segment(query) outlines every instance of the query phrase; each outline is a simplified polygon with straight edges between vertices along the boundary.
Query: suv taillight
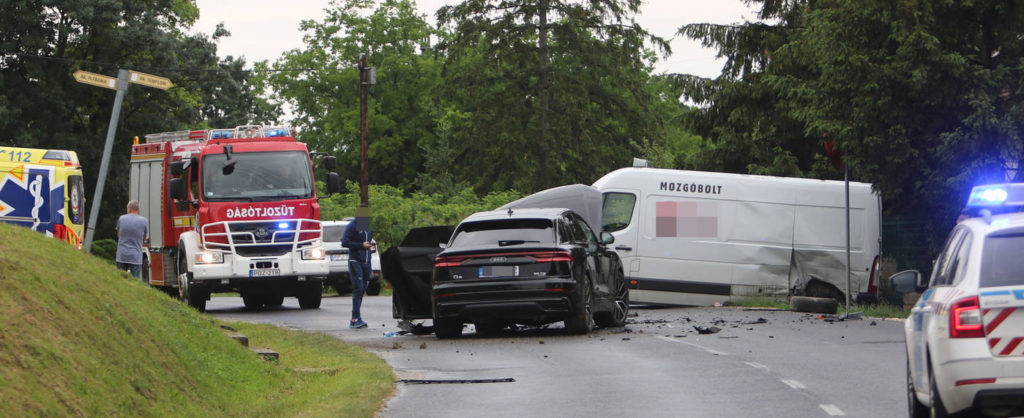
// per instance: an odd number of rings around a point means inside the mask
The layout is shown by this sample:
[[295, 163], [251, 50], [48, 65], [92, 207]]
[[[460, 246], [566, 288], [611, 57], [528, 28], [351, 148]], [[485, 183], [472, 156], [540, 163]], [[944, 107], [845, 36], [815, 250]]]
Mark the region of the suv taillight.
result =
[[979, 300], [977, 296], [966, 297], [953, 303], [950, 310], [950, 338], [982, 338], [985, 336], [983, 326], [983, 316], [979, 304]]

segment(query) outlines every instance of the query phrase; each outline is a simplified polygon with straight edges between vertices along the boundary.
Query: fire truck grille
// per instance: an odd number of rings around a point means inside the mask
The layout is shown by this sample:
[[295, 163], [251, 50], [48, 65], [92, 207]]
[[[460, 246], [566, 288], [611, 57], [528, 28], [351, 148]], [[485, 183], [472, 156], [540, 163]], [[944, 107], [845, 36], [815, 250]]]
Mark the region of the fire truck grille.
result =
[[294, 228], [285, 230], [279, 229], [275, 222], [266, 222], [264, 223], [234, 223], [230, 224], [231, 233], [233, 241], [237, 244], [274, 243], [291, 245], [295, 238]]
[[204, 225], [202, 234], [204, 247], [233, 251], [242, 256], [280, 256], [294, 250], [312, 245], [320, 239], [320, 225], [318, 221], [303, 219], [293, 219], [289, 220], [261, 221], [246, 221], [224, 222]]

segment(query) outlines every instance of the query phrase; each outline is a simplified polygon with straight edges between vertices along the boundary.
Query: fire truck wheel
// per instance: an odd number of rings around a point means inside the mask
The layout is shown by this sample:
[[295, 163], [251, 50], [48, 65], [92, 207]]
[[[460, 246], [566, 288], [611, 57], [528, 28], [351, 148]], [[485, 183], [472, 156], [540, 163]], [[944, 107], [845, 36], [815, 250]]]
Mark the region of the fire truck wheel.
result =
[[263, 306], [264, 300], [260, 295], [246, 292], [241, 294], [243, 301], [246, 310], [258, 310]]
[[320, 307], [321, 303], [323, 288], [323, 283], [319, 280], [315, 280], [307, 283], [301, 290], [297, 298], [301, 309], [317, 309]]
[[264, 305], [268, 307], [277, 307], [283, 305], [284, 296], [278, 295], [267, 295], [264, 299]]
[[[201, 312], [205, 312], [206, 302], [209, 296], [209, 291], [205, 286], [194, 283], [191, 283], [192, 273], [187, 271], [187, 263], [186, 258], [181, 256], [185, 252], [180, 248], [178, 252], [177, 269], [179, 276], [179, 293], [181, 300]], [[184, 280], [181, 279], [184, 272]]]

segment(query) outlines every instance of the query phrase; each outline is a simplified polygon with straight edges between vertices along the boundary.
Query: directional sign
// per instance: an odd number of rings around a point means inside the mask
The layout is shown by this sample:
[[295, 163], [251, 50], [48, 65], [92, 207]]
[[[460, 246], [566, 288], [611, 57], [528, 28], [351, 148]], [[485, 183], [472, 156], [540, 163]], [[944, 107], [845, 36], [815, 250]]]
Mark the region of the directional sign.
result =
[[160, 89], [166, 90], [173, 86], [172, 82], [167, 78], [134, 71], [130, 71], [129, 82]]
[[75, 80], [81, 83], [117, 90], [116, 84], [117, 78], [79, 70], [73, 73]]

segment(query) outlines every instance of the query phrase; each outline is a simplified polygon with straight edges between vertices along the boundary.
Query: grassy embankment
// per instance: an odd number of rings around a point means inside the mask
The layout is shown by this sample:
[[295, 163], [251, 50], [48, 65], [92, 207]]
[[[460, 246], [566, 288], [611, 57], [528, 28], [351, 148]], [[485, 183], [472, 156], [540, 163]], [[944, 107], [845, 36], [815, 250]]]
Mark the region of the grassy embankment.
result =
[[108, 263], [26, 229], [0, 223], [0, 403], [3, 416], [371, 416], [393, 389], [394, 375], [382, 360], [358, 347], [345, 344], [327, 335], [293, 332], [266, 326], [238, 323], [230, 324], [249, 337], [251, 347], [269, 347], [280, 353], [280, 363], [269, 363], [227, 337], [213, 320], [116, 270]]

